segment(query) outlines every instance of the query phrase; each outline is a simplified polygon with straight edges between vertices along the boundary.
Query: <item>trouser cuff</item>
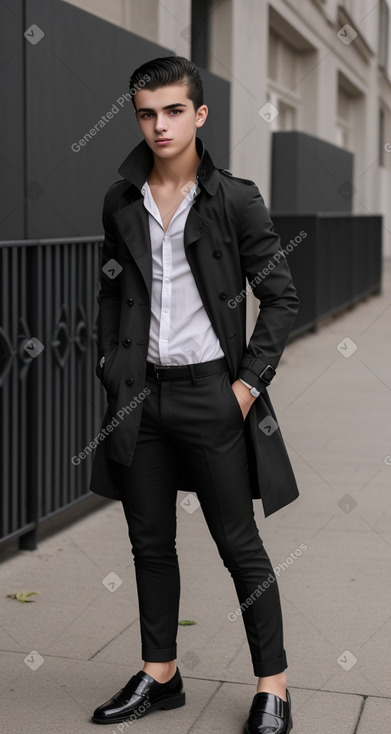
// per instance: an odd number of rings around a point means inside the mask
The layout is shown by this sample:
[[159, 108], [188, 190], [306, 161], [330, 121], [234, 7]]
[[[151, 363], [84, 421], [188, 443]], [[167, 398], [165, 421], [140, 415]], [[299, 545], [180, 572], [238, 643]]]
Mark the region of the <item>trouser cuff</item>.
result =
[[173, 647], [162, 649], [153, 649], [142, 647], [141, 657], [144, 661], [149, 662], [166, 662], [177, 658], [177, 645], [171, 646]]
[[288, 667], [286, 655], [285, 649], [283, 655], [279, 658], [268, 662], [266, 661], [263, 662], [252, 660], [254, 672], [254, 676], [255, 675], [259, 677], [275, 675], [281, 672]]

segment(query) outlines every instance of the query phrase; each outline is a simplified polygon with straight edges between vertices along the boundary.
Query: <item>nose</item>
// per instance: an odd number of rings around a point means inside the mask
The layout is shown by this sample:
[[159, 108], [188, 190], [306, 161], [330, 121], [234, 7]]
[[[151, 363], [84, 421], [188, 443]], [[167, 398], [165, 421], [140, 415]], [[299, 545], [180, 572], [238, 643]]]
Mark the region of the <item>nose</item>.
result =
[[164, 114], [159, 115], [158, 113], [156, 117], [155, 128], [156, 132], [158, 133], [166, 131], [167, 127], [166, 122], [164, 116]]

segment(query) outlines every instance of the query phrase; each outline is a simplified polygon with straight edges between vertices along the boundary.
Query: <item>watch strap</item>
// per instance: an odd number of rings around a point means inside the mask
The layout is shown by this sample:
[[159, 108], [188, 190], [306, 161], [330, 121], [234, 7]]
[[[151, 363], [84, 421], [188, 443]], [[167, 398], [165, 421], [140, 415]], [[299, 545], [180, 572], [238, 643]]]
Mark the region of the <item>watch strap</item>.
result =
[[251, 395], [255, 398], [259, 397], [260, 393], [257, 389], [241, 378], [238, 379], [250, 390]]

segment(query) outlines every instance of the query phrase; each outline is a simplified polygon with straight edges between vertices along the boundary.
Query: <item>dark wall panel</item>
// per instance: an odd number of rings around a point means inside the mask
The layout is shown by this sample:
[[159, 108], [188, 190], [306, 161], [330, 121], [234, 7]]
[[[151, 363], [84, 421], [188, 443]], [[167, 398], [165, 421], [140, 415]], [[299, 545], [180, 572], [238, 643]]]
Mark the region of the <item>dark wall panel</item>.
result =
[[[133, 69], [153, 57], [171, 55], [172, 51], [157, 45], [59, 0], [26, 0], [26, 28], [34, 24], [45, 34], [37, 44], [26, 43], [27, 65], [27, 185], [29, 194], [27, 200], [27, 237], [77, 236], [102, 233], [101, 210], [104, 193], [112, 182], [120, 178], [117, 169], [129, 152], [142, 138], [133, 116], [132, 102], [121, 99], [128, 90], [128, 80]], [[210, 103], [210, 116], [199, 135], [222, 168], [228, 165], [226, 154], [229, 148], [229, 84], [203, 71], [206, 97]], [[89, 142], [78, 150], [72, 150], [72, 145], [77, 144], [94, 125], [102, 125]], [[112, 112], [112, 119], [107, 118], [107, 112]]]
[[293, 131], [291, 132], [274, 132], [272, 138], [272, 157], [271, 208], [276, 212], [284, 213], [352, 212], [353, 154], [339, 147], [320, 139], [302, 132]]
[[23, 14], [23, 0], [7, 0], [0, 3], [0, 85], [1, 99], [0, 134], [0, 239], [19, 238], [24, 236], [24, 172], [23, 105], [23, 63], [24, 59]]

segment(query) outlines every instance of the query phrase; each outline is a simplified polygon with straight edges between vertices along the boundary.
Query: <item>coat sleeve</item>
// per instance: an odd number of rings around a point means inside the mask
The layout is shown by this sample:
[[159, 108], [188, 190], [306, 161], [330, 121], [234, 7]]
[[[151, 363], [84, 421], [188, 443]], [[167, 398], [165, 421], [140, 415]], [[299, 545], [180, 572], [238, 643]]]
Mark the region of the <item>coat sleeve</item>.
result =
[[[102, 215], [102, 221], [104, 229], [104, 240], [102, 250], [101, 267], [99, 280], [100, 285], [97, 297], [98, 305], [97, 333], [98, 349], [98, 360], [103, 356], [107, 357], [112, 348], [117, 345], [120, 319], [120, 287], [119, 270], [120, 266], [117, 260], [118, 247], [113, 220], [109, 210], [108, 201], [108, 192], [105, 197]], [[113, 259], [112, 268], [109, 264]], [[108, 262], [110, 267], [105, 268]], [[101, 373], [96, 372], [100, 378]]]
[[255, 184], [251, 188], [251, 195], [244, 208], [239, 227], [239, 245], [241, 262], [243, 271], [255, 296], [260, 302], [259, 313], [239, 370], [240, 377], [261, 391], [265, 391], [265, 385], [259, 378], [260, 373], [269, 364], [275, 370], [283, 352], [298, 310], [299, 300], [297, 296], [286, 257], [282, 251], [280, 237], [274, 230], [273, 223], [258, 188]]

